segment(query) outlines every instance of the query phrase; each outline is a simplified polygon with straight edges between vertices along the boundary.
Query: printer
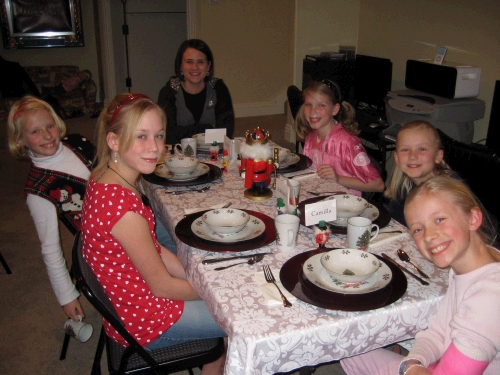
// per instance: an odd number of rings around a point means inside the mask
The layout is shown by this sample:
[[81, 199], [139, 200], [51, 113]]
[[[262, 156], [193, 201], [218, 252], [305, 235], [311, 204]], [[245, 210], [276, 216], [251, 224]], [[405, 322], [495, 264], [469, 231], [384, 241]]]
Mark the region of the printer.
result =
[[413, 120], [426, 120], [451, 137], [463, 143], [471, 143], [474, 135], [474, 121], [484, 117], [485, 107], [484, 101], [473, 97], [478, 94], [479, 86], [480, 68], [468, 72], [470, 80], [461, 80], [458, 68], [446, 66], [439, 65], [408, 60], [405, 82], [406, 90], [390, 91], [384, 99], [386, 111], [387, 122], [391, 127], [385, 130], [384, 133], [389, 132], [392, 126], [399, 126]]

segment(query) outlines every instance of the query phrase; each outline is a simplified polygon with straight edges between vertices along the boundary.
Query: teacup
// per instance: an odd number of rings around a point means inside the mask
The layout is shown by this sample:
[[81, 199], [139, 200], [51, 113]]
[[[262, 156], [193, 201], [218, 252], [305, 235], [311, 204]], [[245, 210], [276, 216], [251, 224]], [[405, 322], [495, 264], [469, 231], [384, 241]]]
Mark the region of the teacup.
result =
[[179, 143], [174, 146], [176, 152], [179, 154], [186, 156], [191, 156], [195, 157], [197, 153], [197, 143], [196, 139], [191, 137], [192, 138], [185, 138], [181, 139], [180, 145]]
[[79, 320], [75, 322], [71, 319], [67, 320], [64, 325], [64, 332], [73, 337], [82, 343], [87, 341], [92, 335], [93, 331], [93, 327], [89, 324], [82, 321], [82, 317], [78, 314]]
[[365, 250], [368, 248], [369, 242], [376, 238], [379, 232], [379, 227], [377, 224], [373, 224], [371, 220], [367, 218], [363, 217], [352, 217], [347, 220], [347, 247], [352, 249]]

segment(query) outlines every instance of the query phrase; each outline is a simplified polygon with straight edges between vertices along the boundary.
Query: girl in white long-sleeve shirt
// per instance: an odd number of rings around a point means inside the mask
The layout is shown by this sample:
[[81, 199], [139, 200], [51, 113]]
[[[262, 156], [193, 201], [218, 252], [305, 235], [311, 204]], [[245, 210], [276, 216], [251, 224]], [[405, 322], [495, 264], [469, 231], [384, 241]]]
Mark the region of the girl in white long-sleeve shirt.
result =
[[406, 221], [419, 250], [424, 257], [440, 268], [450, 267], [449, 286], [436, 314], [430, 318], [427, 330], [417, 333], [415, 343], [406, 358], [387, 350], [381, 349], [341, 360], [341, 364], [348, 375], [448, 375], [500, 375], [500, 323], [498, 319], [500, 308], [500, 252], [490, 244], [494, 235], [478, 202], [464, 183], [451, 177], [439, 176], [430, 179], [416, 187], [408, 196], [404, 210]]
[[66, 130], [65, 124], [57, 115], [49, 104], [35, 97], [28, 96], [13, 104], [8, 118], [9, 146], [12, 154], [21, 158], [30, 158], [32, 162], [25, 189], [27, 203], [41, 243], [41, 251], [55, 295], [65, 314], [74, 320], [79, 320], [78, 315], [85, 316], [78, 298], [79, 294], [71, 280], [61, 247], [58, 220], [62, 221], [73, 234], [80, 229], [81, 206], [86, 185], [91, 170], [94, 148], [91, 142], [78, 135], [64, 137]]

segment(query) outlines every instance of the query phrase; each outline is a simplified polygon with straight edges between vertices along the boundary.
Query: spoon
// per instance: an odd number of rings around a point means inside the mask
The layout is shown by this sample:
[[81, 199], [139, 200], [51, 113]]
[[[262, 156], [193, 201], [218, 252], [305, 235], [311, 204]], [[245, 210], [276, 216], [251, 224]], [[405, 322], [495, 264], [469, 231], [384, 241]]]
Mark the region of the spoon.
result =
[[220, 267], [213, 269], [218, 271], [226, 269], [237, 265], [246, 264], [252, 265], [261, 261], [264, 257], [264, 255], [258, 255], [251, 258], [246, 262], [242, 262], [233, 264], [228, 266]]
[[414, 264], [410, 261], [410, 257], [409, 256], [404, 250], [400, 249], [398, 249], [397, 252], [397, 254], [400, 260], [407, 263], [411, 264], [416, 270], [420, 275], [426, 278], [429, 278], [429, 276], [427, 275], [422, 271]]

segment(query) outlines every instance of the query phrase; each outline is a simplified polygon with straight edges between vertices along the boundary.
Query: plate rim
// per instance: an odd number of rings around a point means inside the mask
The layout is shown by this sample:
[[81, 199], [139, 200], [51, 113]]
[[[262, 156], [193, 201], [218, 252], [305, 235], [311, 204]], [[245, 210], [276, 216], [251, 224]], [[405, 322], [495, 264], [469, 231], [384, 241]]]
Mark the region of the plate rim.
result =
[[[235, 243], [252, 240], [257, 237], [261, 235], [265, 232], [265, 223], [259, 218], [253, 215], [249, 214], [250, 218], [249, 223], [252, 219], [253, 218], [259, 220], [263, 227], [264, 227], [264, 231], [250, 238], [242, 239], [235, 241], [219, 241], [215, 238], [211, 239], [207, 239], [199, 236], [193, 231], [193, 234], [199, 238], [203, 240], [212, 242], [225, 244], [228, 243]], [[203, 221], [200, 216], [192, 222], [191, 226], [191, 230], [193, 225], [199, 220], [205, 225], [206, 225]], [[247, 227], [248, 223], [247, 223], [243, 229], [242, 230]]]
[[162, 177], [157, 175], [153, 172], [150, 174], [143, 174], [142, 177], [147, 181], [153, 184], [169, 187], [186, 187], [200, 185], [214, 182], [222, 177], [222, 169], [214, 164], [209, 163], [199, 162], [207, 165], [210, 169], [208, 174], [204, 174], [200, 176], [193, 180], [185, 181], [174, 181], [168, 180]]
[[[196, 176], [192, 176], [182, 179], [176, 179], [164, 177], [166, 180], [171, 181], [175, 181], [179, 182], [186, 181], [190, 181], [202, 176], [203, 176], [211, 171], [208, 165], [204, 163], [199, 163], [196, 168], [204, 168], [200, 166], [204, 165], [207, 168], [206, 171]], [[185, 175], [181, 175], [184, 176], [188, 176], [189, 174]]]

